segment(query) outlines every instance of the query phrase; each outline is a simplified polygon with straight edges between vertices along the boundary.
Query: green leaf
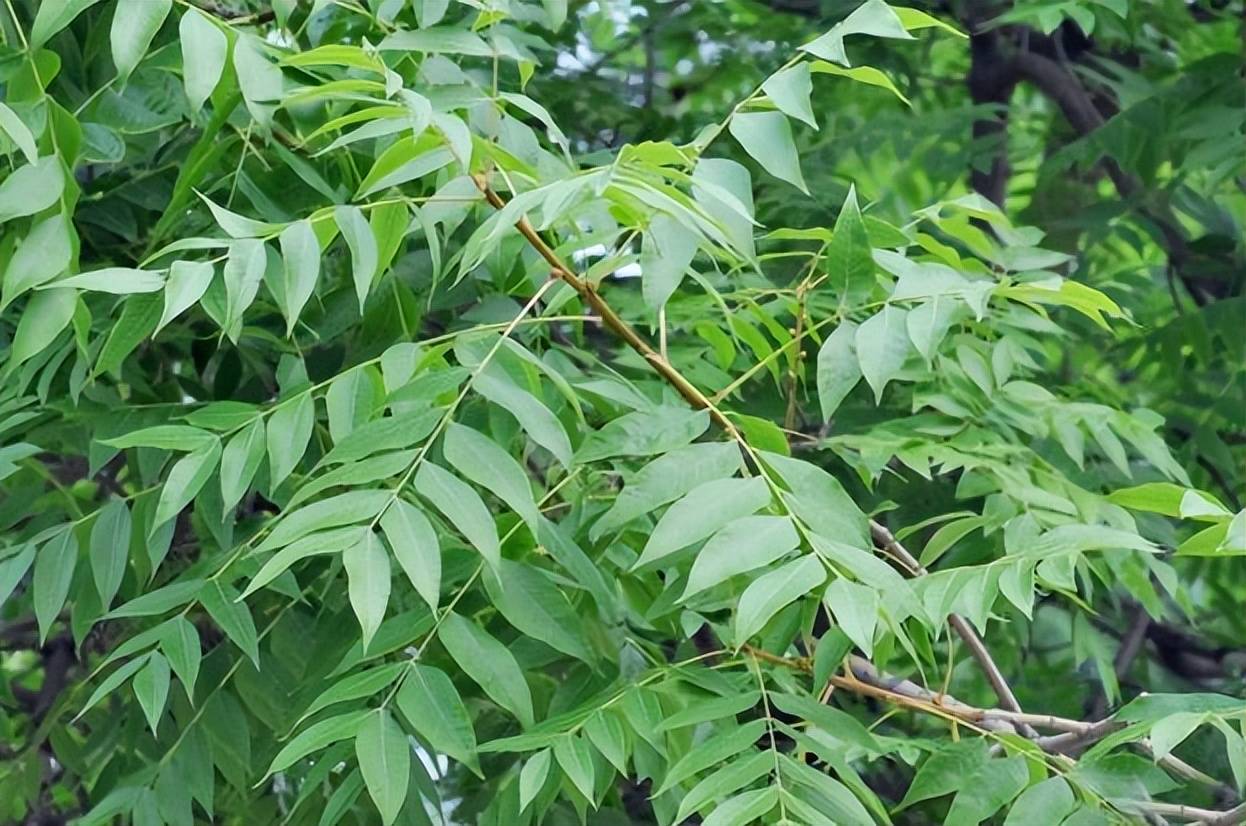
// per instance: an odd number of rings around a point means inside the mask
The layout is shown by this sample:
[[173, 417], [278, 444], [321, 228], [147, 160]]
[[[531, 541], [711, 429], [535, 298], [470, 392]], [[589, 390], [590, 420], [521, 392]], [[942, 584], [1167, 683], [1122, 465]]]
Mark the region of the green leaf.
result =
[[533, 395], [515, 385], [508, 380], [485, 370], [473, 380], [472, 388], [486, 399], [504, 409], [514, 417], [533, 441], [550, 452], [567, 468], [572, 465], [572, 448], [566, 432], [561, 423], [547, 407]]
[[355, 747], [360, 770], [369, 793], [381, 816], [382, 823], [388, 826], [396, 819], [407, 796], [411, 752], [406, 735], [386, 710], [382, 708], [365, 718], [355, 736]]
[[531, 695], [522, 670], [508, 648], [475, 623], [452, 612], [444, 617], [438, 632], [439, 639], [463, 671], [483, 689], [490, 698], [513, 714], [525, 728], [533, 726], [534, 719]]
[[591, 433], [576, 454], [576, 462], [587, 463], [617, 456], [646, 456], [664, 453], [687, 444], [705, 432], [709, 425], [709, 416], [706, 411], [672, 407], [660, 407], [650, 410], [633, 412], [614, 419], [601, 429]]
[[954, 792], [975, 779], [988, 761], [987, 755], [989, 744], [985, 738], [967, 738], [944, 746], [928, 757], [918, 770], [900, 805], [901, 809], [922, 801]]
[[826, 61], [813, 61], [811, 71], [821, 74], [829, 74], [848, 78], [857, 82], [882, 88], [892, 92], [897, 98], [907, 105], [912, 105], [909, 100], [895, 85], [891, 78], [881, 71], [875, 68], [867, 66], [852, 68], [845, 68]]
[[723, 766], [697, 783], [682, 800], [674, 821], [682, 823], [691, 815], [713, 801], [725, 800], [728, 796], [772, 771], [774, 767], [774, 757], [769, 751], [752, 753]]
[[170, 685], [170, 669], [168, 661], [158, 653], [152, 652], [147, 659], [147, 664], [133, 677], [132, 688], [154, 735], [158, 732], [158, 725], [166, 703]]
[[[64, 189], [65, 179], [60, 160], [56, 155], [49, 155], [29, 164], [19, 167], [0, 183], [0, 223], [40, 212], [58, 201]], [[52, 4], [44, 3], [39, 13]]]
[[816, 533], [824, 537], [833, 537], [846, 544], [859, 548], [871, 548], [868, 521], [837, 479], [822, 469], [808, 462], [772, 453], [762, 453], [763, 460], [778, 473], [788, 490], [783, 497], [789, 508]]
[[1056, 775], [1027, 788], [1013, 803], [1004, 822], [1004, 826], [1057, 826], [1076, 808], [1076, 800], [1066, 780]]
[[493, 56], [493, 50], [477, 35], [466, 29], [453, 26], [435, 26], [415, 31], [400, 31], [390, 35], [380, 42], [376, 48], [381, 51], [423, 52], [437, 54], [445, 53], [466, 56], [489, 57]]
[[109, 674], [99, 685], [75, 716], [74, 721], [80, 718], [118, 688], [141, 668], [147, 664], [147, 658], [143, 657], [129, 661]]
[[289, 767], [301, 759], [338, 741], [354, 738], [367, 718], [376, 714], [374, 710], [365, 709], [346, 713], [317, 722], [292, 739], [275, 757], [265, 774], [266, 777]]
[[392, 494], [385, 490], [355, 490], [333, 496], [287, 513], [264, 541], [255, 548], [259, 552], [276, 549], [317, 531], [361, 522], [372, 519], [392, 501]]
[[754, 259], [753, 218], [754, 207], [750, 172], [743, 166], [731, 160], [718, 158], [699, 158], [693, 173], [693, 191], [697, 202], [723, 229], [735, 250], [747, 259]]
[[816, 130], [818, 126], [810, 102], [812, 87], [810, 68], [806, 62], [800, 62], [769, 77], [762, 85], [762, 90], [781, 112], [790, 117], [804, 122]]
[[369, 375], [361, 368], [353, 368], [332, 379], [325, 401], [328, 414], [330, 435], [335, 444], [342, 443], [354, 430], [371, 416], [373, 392]]
[[560, 591], [540, 572], [529, 565], [502, 559], [497, 567], [497, 576], [486, 571], [485, 584], [493, 604], [507, 621], [523, 634], [541, 641], [562, 652], [586, 662], [592, 662], [594, 658], [580, 632], [583, 622]]
[[305, 453], [315, 424], [315, 410], [314, 401], [310, 394], [301, 394], [293, 404], [283, 403], [270, 416], [266, 433], [270, 487], [275, 488], [286, 479]]
[[233, 342], [237, 342], [244, 312], [248, 309], [256, 297], [266, 266], [265, 246], [260, 240], [244, 239], [232, 243], [223, 270], [223, 280], [226, 292], [226, 319], [223, 329]]
[[875, 285], [875, 268], [867, 231], [860, 211], [854, 186], [850, 186], [849, 191], [839, 211], [831, 240], [826, 249], [826, 268], [829, 286], [841, 309], [854, 307], [870, 297]]
[[171, 8], [172, 0], [117, 0], [110, 32], [112, 54], [118, 77], [123, 84], [146, 54], [155, 35], [161, 27]]
[[681, 222], [665, 213], [658, 213], [651, 221], [643, 237], [640, 265], [642, 272], [642, 290], [646, 305], [656, 311], [662, 308], [673, 293], [677, 290], [685, 272], [695, 256], [698, 248], [698, 236]]
[[1029, 777], [1027, 757], [1015, 756], [1003, 759], [989, 760], [974, 777], [974, 782], [964, 785], [957, 793], [948, 812], [947, 821], [975, 826], [988, 818], [1011, 801], [1028, 785]]
[[50, 285], [59, 288], [73, 287], [77, 289], [102, 292], [120, 295], [155, 292], [164, 287], [164, 277], [157, 273], [122, 267], [109, 267], [59, 280]]
[[1175, 713], [1156, 722], [1150, 731], [1150, 741], [1153, 758], [1157, 761], [1165, 757], [1206, 721], [1207, 717], [1205, 713], [1191, 711]]
[[841, 578], [833, 581], [828, 587], [823, 601], [844, 633], [869, 657], [873, 651], [873, 639], [879, 611], [879, 595], [875, 589]]
[[265, 456], [265, 429], [263, 419], [257, 416], [251, 424], [232, 437], [223, 449], [220, 466], [220, 481], [223, 511], [228, 512], [239, 502], [249, 487]]
[[283, 262], [283, 282], [280, 302], [286, 321], [286, 336], [291, 335], [303, 309], [315, 291], [320, 269], [320, 245], [310, 222], [305, 219], [291, 224], [282, 231], [278, 238]]
[[104, 444], [121, 450], [138, 447], [156, 448], [163, 450], [179, 450], [194, 451], [206, 448], [217, 441], [217, 437], [208, 431], [200, 428], [186, 425], [159, 425], [130, 432], [122, 436], [101, 441]]
[[56, 620], [68, 596], [76, 566], [79, 548], [77, 540], [71, 528], [65, 528], [40, 548], [35, 559], [31, 586], [33, 594], [34, 611], [38, 623], [40, 643], [46, 641], [49, 631]]
[[445, 457], [464, 477], [487, 489], [503, 501], [536, 532], [539, 515], [526, 471], [509, 454], [490, 439], [473, 429], [451, 422], [445, 432], [443, 450]]
[[826, 579], [826, 571], [821, 561], [814, 555], [805, 555], [759, 577], [746, 588], [739, 601], [735, 615], [734, 638], [736, 646], [741, 646], [756, 633], [782, 608], [820, 585]]
[[[48, 289], [37, 292], [26, 305], [22, 312], [15, 331], [9, 353], [9, 363], [16, 366], [37, 355], [53, 342], [69, 323], [78, 305], [77, 294], [73, 289]], [[0, 197], [0, 204], [4, 203], [3, 197]]]
[[733, 475], [742, 466], [741, 455], [737, 445], [730, 442], [703, 442], [678, 448], [651, 461], [627, 481], [623, 489], [615, 498], [610, 508], [590, 529], [590, 538], [594, 540], [663, 505], [681, 497], [707, 482]]
[[575, 787], [587, 800], [593, 801], [594, 771], [592, 748], [586, 740], [580, 737], [570, 735], [559, 738], [553, 746], [553, 754], [559, 766]]
[[120, 586], [128, 564], [132, 525], [131, 513], [123, 500], [113, 499], [99, 510], [90, 535], [89, 556], [94, 582], [100, 598], [100, 604], [105, 610], [109, 607]]
[[299, 719], [299, 724], [319, 711], [337, 703], [374, 696], [388, 687], [409, 667], [407, 663], [401, 662], [376, 667], [345, 677], [320, 694], [303, 713]]
[[544, 785], [552, 762], [552, 751], [547, 748], [533, 755], [526, 761], [520, 773], [519, 786], [519, 808], [521, 812], [525, 810]]
[[372, 530], [364, 531], [361, 540], [346, 548], [343, 554], [343, 564], [348, 576], [348, 590], [350, 602], [362, 629], [362, 643], [365, 651], [384, 618], [391, 587], [391, 569], [388, 556], [379, 537]]
[[239, 87], [247, 107], [255, 121], [264, 129], [269, 128], [276, 105], [283, 96], [283, 78], [281, 70], [264, 56], [264, 43], [252, 35], [240, 35], [234, 43], [233, 59]]
[[211, 284], [214, 277], [214, 270], [212, 264], [205, 262], [176, 261], [170, 266], [169, 275], [164, 287], [164, 303], [162, 313], [155, 331], [156, 333], [201, 299]]
[[42, 0], [39, 4], [30, 33], [30, 47], [36, 51], [50, 38], [68, 25], [87, 8], [95, 4], [99, 0]]
[[800, 718], [820, 728], [828, 734], [844, 742], [861, 748], [871, 753], [882, 753], [884, 748], [874, 734], [852, 716], [825, 703], [821, 703], [810, 697], [787, 694], [775, 693], [770, 695], [770, 701], [776, 708]]
[[178, 460], [171, 469], [161, 490], [157, 507], [152, 522], [153, 529], [178, 515], [199, 492], [215, 470], [223, 452], [219, 440], [214, 439], [209, 443], [197, 449]]
[[16, 145], [26, 158], [29, 164], [34, 164], [38, 159], [38, 152], [34, 136], [26, 125], [8, 105], [0, 101], [0, 132]]
[[751, 515], [771, 502], [770, 488], [760, 476], [747, 479], [729, 478], [709, 481], [696, 488], [670, 507], [657, 523], [633, 569], [652, 564], [679, 550], [710, 536], [733, 520]]
[[432, 609], [436, 609], [439, 599], [441, 576], [441, 563], [439, 542], [433, 527], [421, 511], [406, 501], [398, 499], [381, 516], [380, 525], [393, 553], [413, 587]]
[[179, 36], [182, 52], [182, 66], [185, 89], [192, 111], [198, 112], [217, 86], [225, 66], [228, 49], [228, 41], [225, 35], [209, 18], [193, 8], [186, 8], [179, 23]]
[[687, 585], [680, 599], [684, 600], [733, 576], [775, 562], [799, 546], [800, 539], [789, 517], [783, 516], [747, 516], [735, 520], [716, 533], [699, 552], [689, 574]]
[[941, 526], [931, 537], [923, 549], [919, 560], [922, 565], [928, 567], [934, 564], [945, 552], [968, 534], [987, 523], [986, 518], [979, 516], [972, 516], [949, 522]]
[[861, 324], [857, 331], [855, 343], [862, 373], [866, 381], [874, 391], [876, 403], [881, 403], [882, 394], [887, 384], [898, 375], [909, 355], [910, 343], [906, 325], [907, 311], [893, 305], [889, 305]]
[[162, 626], [160, 646], [173, 671], [181, 682], [188, 698], [193, 704], [194, 688], [200, 668], [202, 652], [199, 634], [194, 625], [183, 616], [176, 616]]
[[71, 260], [73, 252], [68, 224], [62, 214], [58, 213], [35, 224], [13, 254], [3, 274], [3, 298], [0, 302], [0, 310], [19, 295], [52, 279], [64, 272]]
[[417, 492], [435, 506], [468, 540], [480, 553], [493, 569], [498, 569], [500, 558], [500, 545], [494, 520], [478, 494], [469, 486], [450, 473], [434, 463], [425, 461], [416, 474], [414, 483]]
[[347, 205], [335, 207], [334, 218], [349, 248], [352, 261], [352, 274], [361, 314], [369, 291], [378, 269], [378, 254], [377, 243], [371, 227], [362, 213], [357, 207]]
[[724, 801], [717, 806], [711, 814], [702, 821], [703, 826], [744, 826], [756, 822], [772, 809], [778, 802], [778, 789], [771, 787], [745, 792]]
[[404, 448], [422, 441], [433, 431], [443, 417], [443, 411], [438, 408], [398, 414], [367, 422], [350, 430], [323, 459], [321, 464], [351, 463], [379, 452]]
[[203, 579], [187, 579], [173, 582], [151, 591], [146, 592], [105, 614], [104, 619], [151, 616], [165, 613], [171, 610], [185, 605], [195, 598], [204, 585]]
[[0, 560], [0, 608], [6, 602], [25, 575], [35, 558], [37, 548], [32, 544], [25, 544], [20, 550], [4, 559]]
[[687, 707], [664, 718], [657, 728], [658, 731], [669, 731], [706, 722], [721, 721], [755, 707], [761, 698], [760, 692], [753, 691], [740, 694], [735, 694], [703, 700], [697, 698]]
[[434, 667], [414, 663], [396, 696], [398, 706], [407, 720], [424, 739], [437, 751], [463, 764], [480, 776], [480, 771], [476, 751], [476, 740], [469, 715], [456, 689], [445, 673]]
[[891, 9], [906, 30], [910, 31], [932, 27], [937, 27], [962, 38], [966, 38], [969, 36], [953, 26], [921, 10], [912, 8], [892, 5]]
[[622, 774], [627, 774], [627, 733], [619, 716], [603, 710], [595, 714], [585, 723], [584, 732], [590, 742]]
[[818, 394], [823, 420], [828, 422], [843, 400], [860, 380], [862, 376], [855, 347], [856, 324], [850, 321], [844, 321], [828, 336], [819, 350], [817, 358], [816, 375]]
[[233, 588], [214, 579], [207, 582], [199, 593], [198, 598], [211, 617], [226, 635], [255, 665], [259, 668], [258, 635], [249, 610], [244, 603], [239, 602], [240, 597]]
[[787, 118], [778, 112], [767, 112], [751, 111], [735, 113], [730, 120], [729, 130], [745, 151], [769, 173], [792, 184], [804, 193], [808, 192], [800, 167], [798, 155]]
[[767, 731], [767, 721], [755, 720], [741, 726], [733, 727], [715, 734], [681, 757], [671, 765], [653, 795], [657, 797], [705, 769], [718, 765], [752, 746]]

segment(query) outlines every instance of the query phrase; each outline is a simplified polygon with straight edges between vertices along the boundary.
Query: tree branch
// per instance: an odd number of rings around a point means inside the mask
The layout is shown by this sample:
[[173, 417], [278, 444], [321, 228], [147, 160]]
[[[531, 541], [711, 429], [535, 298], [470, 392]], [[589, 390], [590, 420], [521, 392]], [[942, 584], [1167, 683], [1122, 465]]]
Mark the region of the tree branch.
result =
[[[550, 266], [552, 274], [569, 285], [601, 317], [603, 324], [650, 364], [693, 407], [708, 411], [712, 419], [733, 439], [742, 445], [748, 445], [742, 435], [732, 422], [674, 367], [648, 344], [598, 293], [592, 283], [576, 275], [559, 257], [534, 228], [524, 215], [516, 221], [516, 228]], [[998, 667], [981, 639], [967, 622], [955, 614], [949, 616], [949, 622], [965, 642], [984, 671], [999, 699], [1010, 711], [1021, 713], [1020, 706]], [[925, 569], [895, 538], [888, 529], [871, 519], [870, 528], [875, 544], [899, 560], [912, 576], [925, 573]], [[507, 203], [491, 188], [484, 174], [477, 174], [473, 180], [494, 209], [502, 210]]]
[[[1006, 679], [991, 655], [984, 642], [970, 624], [957, 614], [950, 614], [947, 621], [965, 643], [983, 671], [1002, 706], [1014, 712], [1022, 712], [1021, 707]], [[887, 528], [875, 520], [871, 520], [870, 526], [873, 539], [876, 545], [901, 563], [910, 576], [925, 575], [927, 570], [894, 536]]]

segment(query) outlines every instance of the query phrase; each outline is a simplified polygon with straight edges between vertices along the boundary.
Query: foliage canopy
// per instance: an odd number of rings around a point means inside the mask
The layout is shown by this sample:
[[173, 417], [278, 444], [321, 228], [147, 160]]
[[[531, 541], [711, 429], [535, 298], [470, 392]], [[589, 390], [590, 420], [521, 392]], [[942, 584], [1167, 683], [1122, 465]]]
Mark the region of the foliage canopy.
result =
[[106, 824], [766, 824], [1246, 822], [1246, 597], [1243, 483], [1246, 162], [1240, 0], [948, 2], [915, 7], [810, 1], [273, 0], [4, 0], [0, 31], [0, 822]]

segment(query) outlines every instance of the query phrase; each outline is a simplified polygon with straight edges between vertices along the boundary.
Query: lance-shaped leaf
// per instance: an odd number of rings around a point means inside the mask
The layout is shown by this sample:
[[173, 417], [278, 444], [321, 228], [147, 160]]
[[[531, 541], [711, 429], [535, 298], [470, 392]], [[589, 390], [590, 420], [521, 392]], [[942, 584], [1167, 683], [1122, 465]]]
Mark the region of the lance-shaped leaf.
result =
[[493, 569], [497, 569], [500, 559], [500, 545], [494, 520], [478, 494], [469, 486], [449, 472], [434, 463], [425, 461], [417, 472], [415, 479], [415, 486], [418, 493], [434, 505], [468, 540], [480, 553]]
[[479, 776], [480, 772], [476, 751], [476, 740], [470, 717], [456, 689], [445, 673], [436, 668], [414, 663], [396, 696], [398, 705], [404, 716], [433, 749], [465, 765]]

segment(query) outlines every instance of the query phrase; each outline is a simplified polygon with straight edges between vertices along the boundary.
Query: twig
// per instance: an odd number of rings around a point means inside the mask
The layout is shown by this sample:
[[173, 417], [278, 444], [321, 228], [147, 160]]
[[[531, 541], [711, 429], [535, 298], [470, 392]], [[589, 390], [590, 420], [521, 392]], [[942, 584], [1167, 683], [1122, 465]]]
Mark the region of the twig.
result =
[[[1022, 709], [1006, 679], [981, 638], [968, 622], [956, 614], [950, 614], [947, 621], [965, 643], [985, 674], [1001, 704], [1010, 711], [1021, 713]], [[910, 576], [923, 575], [928, 571], [894, 536], [887, 528], [873, 519], [870, 524], [872, 537], [876, 545], [898, 561]], [[1033, 732], [1022, 732], [1031, 737]]]

